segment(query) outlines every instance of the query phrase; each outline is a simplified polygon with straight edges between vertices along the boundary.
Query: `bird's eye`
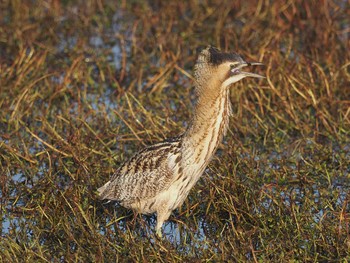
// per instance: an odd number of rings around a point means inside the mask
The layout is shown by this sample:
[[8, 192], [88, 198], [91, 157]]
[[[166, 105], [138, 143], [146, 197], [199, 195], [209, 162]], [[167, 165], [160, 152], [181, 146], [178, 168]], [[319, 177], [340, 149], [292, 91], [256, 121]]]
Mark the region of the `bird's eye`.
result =
[[230, 68], [233, 69], [235, 65], [234, 64], [230, 64]]

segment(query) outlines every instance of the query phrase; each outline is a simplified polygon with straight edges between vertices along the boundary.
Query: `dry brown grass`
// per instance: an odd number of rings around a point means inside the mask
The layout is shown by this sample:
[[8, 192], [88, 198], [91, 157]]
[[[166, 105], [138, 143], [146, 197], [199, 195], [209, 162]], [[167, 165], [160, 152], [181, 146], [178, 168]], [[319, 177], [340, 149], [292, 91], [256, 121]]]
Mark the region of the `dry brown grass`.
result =
[[[44, 1], [1, 1], [0, 6], [0, 171], [1, 230], [0, 253], [3, 262], [113, 262], [175, 262], [179, 261], [240, 262], [248, 261], [261, 262], [309, 262], [350, 261], [350, 193], [350, 1], [209, 1], [173, 2], [157, 1]], [[196, 47], [210, 43], [226, 50], [236, 50], [250, 60], [262, 61], [267, 65], [261, 71], [268, 79], [260, 82], [245, 80], [231, 89], [234, 110], [229, 133], [206, 173], [193, 190], [184, 206], [172, 216], [165, 228], [165, 237], [161, 241], [154, 236], [154, 217], [139, 217], [134, 219], [130, 211], [112, 204], [104, 204], [97, 200], [96, 191], [120, 163], [142, 146], [182, 132], [191, 115], [193, 97], [191, 73], [196, 57]]]

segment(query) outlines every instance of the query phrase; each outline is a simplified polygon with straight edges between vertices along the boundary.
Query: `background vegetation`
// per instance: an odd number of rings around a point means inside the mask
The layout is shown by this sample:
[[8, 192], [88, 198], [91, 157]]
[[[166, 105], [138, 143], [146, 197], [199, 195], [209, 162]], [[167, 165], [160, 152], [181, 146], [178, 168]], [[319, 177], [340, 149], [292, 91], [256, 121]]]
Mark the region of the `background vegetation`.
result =
[[[350, 41], [350, 2], [345, 0], [311, 1], [294, 0], [286, 1], [123, 1], [101, 0], [73, 1], [19, 1], [5, 0], [0, 2], [0, 233], [0, 257], [3, 262], [158, 262], [196, 261], [201, 262], [268, 262], [309, 262], [350, 261]], [[191, 76], [196, 57], [196, 47], [209, 44], [240, 53], [248, 60], [265, 62], [266, 67], [255, 70], [267, 76], [266, 80], [244, 80], [233, 87], [231, 96], [234, 110], [229, 132], [216, 156], [182, 208], [174, 213], [164, 228], [164, 239], [156, 239], [154, 231], [154, 217], [134, 216], [132, 212], [114, 204], [105, 204], [97, 199], [96, 189], [108, 180], [114, 169], [137, 149], [184, 131], [192, 113], [193, 93]]]

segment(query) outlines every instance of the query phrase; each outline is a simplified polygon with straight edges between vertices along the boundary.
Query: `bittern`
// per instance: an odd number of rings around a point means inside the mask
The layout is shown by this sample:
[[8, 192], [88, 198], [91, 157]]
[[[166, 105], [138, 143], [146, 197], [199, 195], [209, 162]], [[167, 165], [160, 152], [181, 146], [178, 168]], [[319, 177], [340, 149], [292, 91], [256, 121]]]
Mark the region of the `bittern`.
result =
[[185, 132], [178, 136], [147, 147], [137, 153], [118, 168], [107, 183], [98, 189], [100, 198], [117, 201], [124, 207], [132, 209], [138, 213], [147, 214], [157, 213], [156, 233], [161, 237], [161, 227], [168, 218], [173, 210], [181, 206], [191, 190], [205, 170], [227, 130], [231, 113], [231, 102], [229, 96], [229, 87], [234, 83], [246, 77], [265, 78], [262, 76], [254, 73], [242, 71], [243, 67], [263, 64], [258, 62], [249, 63], [236, 53], [225, 53], [214, 47], [210, 46], [201, 51], [194, 68], [195, 88], [197, 99], [193, 118]]

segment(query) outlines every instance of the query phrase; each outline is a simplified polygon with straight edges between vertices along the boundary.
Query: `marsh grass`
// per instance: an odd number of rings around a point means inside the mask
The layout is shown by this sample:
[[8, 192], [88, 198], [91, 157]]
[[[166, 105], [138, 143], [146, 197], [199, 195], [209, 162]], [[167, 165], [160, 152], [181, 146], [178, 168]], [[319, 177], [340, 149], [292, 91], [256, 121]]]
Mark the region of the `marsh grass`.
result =
[[[175, 262], [179, 261], [238, 262], [250, 261], [259, 262], [309, 262], [350, 261], [350, 239], [349, 221], [350, 213], [350, 38], [349, 1], [293, 1], [255, 1], [167, 2], [115, 1], [1, 1], [0, 6], [1, 13], [0, 42], [0, 157], [1, 229], [0, 254], [3, 262], [131, 262]], [[183, 206], [173, 214], [164, 228], [165, 236], [161, 241], [154, 234], [154, 217], [136, 216], [124, 208], [99, 201], [95, 190], [106, 181], [117, 166], [139, 148], [182, 132], [191, 116], [194, 97], [191, 78], [197, 46], [212, 44], [227, 50], [236, 50], [249, 60], [262, 61], [266, 66], [259, 71], [267, 76], [266, 81], [246, 80], [232, 87], [233, 114], [229, 131], [217, 154]]]

